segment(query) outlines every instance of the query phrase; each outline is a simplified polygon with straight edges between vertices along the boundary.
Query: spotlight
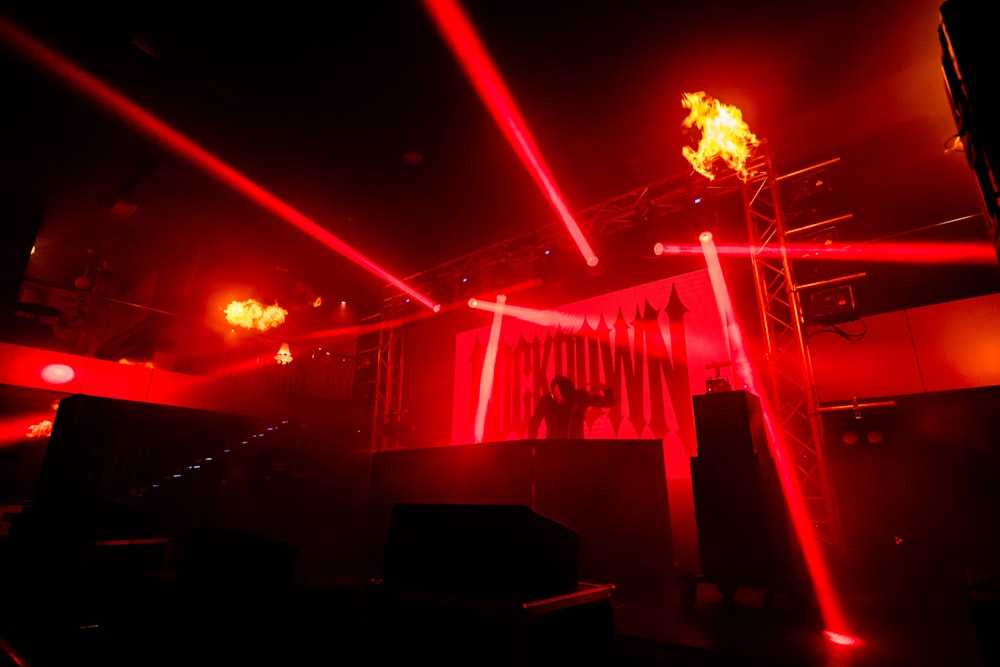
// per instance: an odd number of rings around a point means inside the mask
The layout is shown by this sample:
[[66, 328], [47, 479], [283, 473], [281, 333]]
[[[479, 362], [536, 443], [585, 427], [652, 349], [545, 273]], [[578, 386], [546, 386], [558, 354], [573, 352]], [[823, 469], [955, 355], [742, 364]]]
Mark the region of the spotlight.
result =
[[715, 393], [727, 391], [731, 391], [731, 386], [728, 378], [720, 374], [723, 367], [731, 366], [733, 362], [727, 361], [723, 362], [712, 362], [705, 365], [706, 369], [715, 369], [715, 375], [706, 378], [706, 393]]
[[855, 301], [851, 285], [840, 285], [835, 287], [808, 293], [805, 308], [805, 317], [808, 323], [825, 326], [829, 326], [857, 319]]
[[821, 412], [828, 413], [827, 424], [830, 428], [829, 433], [836, 435], [843, 446], [850, 447], [881, 446], [890, 440], [895, 421], [894, 414], [895, 401], [860, 402], [856, 400], [849, 404], [820, 408]]
[[562, 259], [557, 247], [542, 245], [537, 248], [532, 264], [533, 270], [536, 276], [541, 280], [543, 284], [555, 284], [565, 279], [565, 272], [562, 265]]
[[459, 297], [470, 298], [475, 297], [482, 287], [480, 276], [473, 274], [467, 274], [461, 276], [459, 280], [458, 289]]

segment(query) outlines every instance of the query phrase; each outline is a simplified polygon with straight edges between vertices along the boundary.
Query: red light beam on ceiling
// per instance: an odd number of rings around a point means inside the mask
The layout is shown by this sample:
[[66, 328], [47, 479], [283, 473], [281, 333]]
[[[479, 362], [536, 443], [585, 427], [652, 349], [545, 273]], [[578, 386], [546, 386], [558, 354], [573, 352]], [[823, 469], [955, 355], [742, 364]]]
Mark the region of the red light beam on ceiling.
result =
[[501, 130], [545, 195], [572, 237], [588, 266], [595, 266], [600, 262], [577, 224], [514, 101], [466, 14], [454, 0], [424, 0], [423, 4]]
[[91, 100], [96, 102], [140, 131], [161, 142], [175, 153], [261, 206], [275, 214], [316, 240], [435, 311], [441, 307], [430, 299], [391, 274], [386, 270], [299, 211], [224, 162], [129, 99], [31, 36], [8, 20], [0, 16], [0, 37], [39, 66], [52, 73]]

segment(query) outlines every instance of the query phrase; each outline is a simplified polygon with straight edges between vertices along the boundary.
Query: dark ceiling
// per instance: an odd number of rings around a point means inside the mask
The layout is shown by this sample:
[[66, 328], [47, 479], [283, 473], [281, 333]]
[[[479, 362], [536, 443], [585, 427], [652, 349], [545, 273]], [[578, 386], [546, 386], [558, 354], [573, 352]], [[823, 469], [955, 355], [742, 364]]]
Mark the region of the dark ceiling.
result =
[[[154, 306], [180, 311], [184, 297], [227, 291], [267, 301], [291, 294], [348, 300], [362, 316], [378, 312], [384, 282], [307, 235], [57, 75], [12, 43], [10, 25], [22, 29], [399, 278], [409, 277], [557, 220], [554, 211], [505, 139], [420, 2], [384, 1], [301, 6], [285, 3], [224, 13], [163, 3], [102, 4], [26, 3], [7, 10], [7, 39], [0, 40], [0, 61], [5, 83], [2, 133], [3, 173], [8, 183], [45, 199], [43, 218], [31, 270], [37, 278], [70, 284], [87, 261], [87, 250], [108, 264], [123, 294], [151, 274], [158, 277]], [[839, 157], [838, 208], [854, 215], [843, 237], [988, 241], [973, 176], [962, 153], [945, 150], [956, 129], [941, 73], [938, 2], [932, 0], [820, 3], [675, 3], [645, 0], [593, 2], [507, 0], [464, 4], [571, 209], [580, 210], [690, 168], [682, 156], [682, 93], [702, 90], [741, 109], [752, 131], [769, 142], [777, 166], [783, 173]], [[868, 311], [888, 310], [993, 291], [998, 283], [975, 268], [895, 265], [874, 274]]]

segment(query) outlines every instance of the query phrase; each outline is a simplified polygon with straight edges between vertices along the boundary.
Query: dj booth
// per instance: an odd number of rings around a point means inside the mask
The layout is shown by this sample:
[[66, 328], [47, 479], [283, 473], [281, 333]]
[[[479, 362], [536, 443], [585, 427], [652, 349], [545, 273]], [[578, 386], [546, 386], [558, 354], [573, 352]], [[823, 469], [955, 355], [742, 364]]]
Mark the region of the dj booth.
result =
[[[466, 556], [463, 577], [470, 588], [519, 573], [537, 573], [543, 566], [539, 560], [557, 554], [564, 563], [550, 562], [543, 564], [554, 578], [613, 586], [619, 596], [626, 597], [664, 590], [674, 583], [674, 563], [668, 497], [661, 440], [566, 439], [506, 441], [378, 452], [372, 457], [365, 565], [372, 580], [385, 577], [387, 545], [404, 530], [409, 541], [433, 534], [435, 539], [424, 539], [425, 548], [459, 559]], [[423, 505], [422, 511], [404, 513], [393, 526], [393, 509], [398, 505]], [[563, 526], [578, 536], [578, 553], [565, 549]], [[454, 506], [466, 506], [462, 525], [454, 522]], [[409, 559], [420, 559], [419, 548], [408, 552]]]

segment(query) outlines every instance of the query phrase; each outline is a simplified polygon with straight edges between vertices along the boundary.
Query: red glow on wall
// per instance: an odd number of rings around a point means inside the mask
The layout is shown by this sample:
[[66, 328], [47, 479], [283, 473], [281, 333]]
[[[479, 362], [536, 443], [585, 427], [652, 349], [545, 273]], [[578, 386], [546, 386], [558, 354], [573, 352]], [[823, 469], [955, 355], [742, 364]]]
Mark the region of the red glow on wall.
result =
[[527, 126], [500, 75], [467, 16], [455, 0], [424, 0], [424, 5], [501, 130], [560, 218], [577, 246], [588, 266], [596, 266], [599, 261], [580, 229]]
[[6, 417], [0, 420], [0, 447], [12, 446], [33, 438], [40, 432], [38, 428], [46, 421], [52, 422], [53, 414], [28, 414]]
[[850, 647], [855, 646], [860, 646], [861, 642], [858, 638], [848, 634], [838, 632], [824, 631], [824, 634], [829, 641], [839, 646], [846, 646]]
[[0, 421], [0, 447], [11, 446], [23, 442], [26, 438], [26, 433], [28, 425], [23, 418], [8, 418]]
[[394, 286], [436, 312], [440, 307], [427, 297], [391, 274], [373, 261], [297, 210], [114, 89], [35, 39], [7, 20], [0, 17], [0, 36], [41, 67], [49, 71], [91, 100], [99, 104], [143, 133], [162, 143], [173, 152], [233, 189], [374, 275]]

